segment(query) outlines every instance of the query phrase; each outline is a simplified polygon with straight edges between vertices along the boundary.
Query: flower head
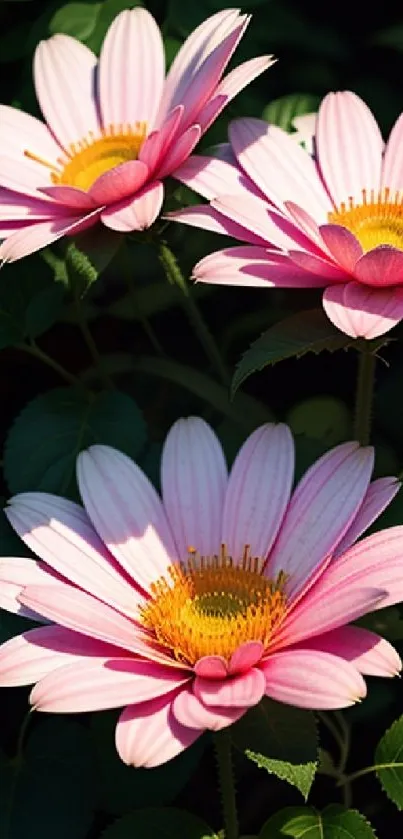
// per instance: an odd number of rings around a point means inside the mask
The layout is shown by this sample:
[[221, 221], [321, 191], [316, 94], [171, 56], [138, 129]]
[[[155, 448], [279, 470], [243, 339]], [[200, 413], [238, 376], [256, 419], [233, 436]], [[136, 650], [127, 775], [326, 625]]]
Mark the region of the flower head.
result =
[[227, 9], [210, 17], [189, 36], [177, 55], [166, 77], [163, 44], [160, 31], [149, 11], [138, 7], [119, 13], [107, 32], [99, 59], [83, 44], [68, 35], [56, 35], [38, 45], [34, 59], [34, 83], [45, 123], [9, 106], [0, 106], [0, 238], [5, 240], [0, 248], [0, 258], [11, 262], [39, 249], [66, 234], [73, 234], [99, 221], [114, 231], [126, 232], [148, 228], [160, 213], [164, 192], [163, 181], [185, 161], [203, 134], [230, 100], [246, 85], [273, 62], [268, 55], [244, 63], [221, 80], [224, 71], [250, 19], [235, 9]]
[[[194, 277], [200, 281], [231, 285], [293, 287], [324, 287], [323, 304], [328, 317], [342, 331], [352, 337], [374, 338], [385, 333], [403, 318], [403, 174], [401, 148], [403, 133], [403, 115], [397, 120], [385, 147], [376, 121], [364, 102], [352, 92], [336, 92], [325, 96], [317, 115], [301, 116], [296, 134], [290, 135], [278, 127], [256, 119], [237, 119], [229, 126], [230, 145], [224, 160], [191, 157], [177, 173], [177, 177], [211, 201], [210, 207], [194, 207], [172, 215], [176, 220], [229, 234], [244, 242], [245, 246], [226, 249], [203, 259], [194, 270]], [[304, 149], [295, 141], [304, 138]]]
[[51, 623], [9, 640], [0, 649], [0, 685], [35, 684], [29, 700], [38, 711], [75, 712], [124, 707], [117, 726], [116, 746], [125, 763], [151, 767], [169, 760], [197, 739], [205, 729], [218, 730], [237, 720], [266, 694], [276, 700], [304, 708], [329, 709], [348, 706], [366, 695], [363, 674], [394, 676], [402, 666], [395, 650], [379, 636], [349, 623], [369, 611], [403, 599], [403, 526], [382, 531], [354, 544], [395, 495], [400, 485], [393, 477], [371, 481], [373, 452], [354, 443], [341, 444], [312, 465], [293, 492], [294, 444], [287, 425], [265, 425], [255, 431], [243, 445], [228, 476], [221, 445], [211, 428], [198, 417], [176, 422], [164, 444], [161, 473], [162, 499], [135, 463], [117, 451], [97, 444], [79, 456], [77, 476], [84, 507], [48, 494], [28, 492], [12, 498], [6, 512], [13, 527], [39, 559], [0, 558], [0, 604], [5, 608]]

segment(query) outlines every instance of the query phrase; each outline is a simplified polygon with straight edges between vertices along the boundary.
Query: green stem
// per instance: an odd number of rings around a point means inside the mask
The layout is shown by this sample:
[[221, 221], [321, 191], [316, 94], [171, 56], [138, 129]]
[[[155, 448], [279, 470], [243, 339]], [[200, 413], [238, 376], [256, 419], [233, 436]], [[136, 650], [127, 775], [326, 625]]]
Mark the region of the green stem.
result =
[[179, 288], [181, 292], [181, 303], [194, 330], [204, 349], [206, 354], [217, 373], [223, 384], [227, 386], [229, 382], [229, 376], [217, 345], [194, 299], [190, 289], [180, 269], [175, 256], [165, 242], [160, 242], [159, 247], [159, 257], [169, 282]]
[[73, 375], [54, 359], [42, 350], [33, 342], [30, 344], [21, 343], [16, 345], [16, 348], [36, 358], [59, 374], [69, 385], [83, 389], [84, 386], [80, 379]]
[[77, 321], [77, 322], [93, 362], [99, 374], [99, 377], [106, 389], [110, 390], [114, 388], [113, 383], [105, 369], [102, 358], [88, 326], [88, 324], [82, 308], [80, 296], [73, 289]]
[[127, 247], [124, 243], [120, 250], [121, 254], [120, 256], [122, 271], [127, 287], [129, 295], [132, 311], [135, 318], [140, 320], [142, 327], [155, 351], [160, 357], [165, 355], [163, 348], [147, 316], [143, 313], [140, 298], [136, 288], [130, 264], [129, 256]]
[[374, 388], [376, 357], [371, 351], [360, 351], [359, 355], [358, 374], [355, 407], [354, 430], [354, 437], [359, 441], [361, 445], [368, 445], [370, 437]]
[[231, 742], [231, 737], [228, 729], [224, 729], [214, 735], [214, 742], [216, 753], [222, 802], [223, 812], [225, 827], [225, 839], [238, 839], [239, 835], [238, 821], [236, 803], [234, 779], [232, 763]]
[[345, 776], [338, 781], [337, 786], [343, 786], [346, 784], [350, 784], [355, 780], [366, 775], [376, 771], [380, 768], [392, 768], [392, 766], [396, 764], [385, 764], [385, 766], [379, 765], [373, 765], [357, 771], [349, 775]]

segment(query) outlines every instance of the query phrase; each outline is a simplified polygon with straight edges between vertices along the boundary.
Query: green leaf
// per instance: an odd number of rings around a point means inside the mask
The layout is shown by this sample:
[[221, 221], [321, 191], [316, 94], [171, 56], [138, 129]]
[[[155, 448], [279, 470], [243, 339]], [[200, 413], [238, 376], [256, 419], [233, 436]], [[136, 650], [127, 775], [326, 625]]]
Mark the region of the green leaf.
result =
[[98, 784], [103, 808], [106, 812], [116, 816], [140, 808], [170, 804], [177, 796], [193, 774], [205, 747], [205, 738], [201, 738], [193, 745], [168, 763], [153, 769], [140, 769], [126, 766], [118, 756], [115, 744], [115, 729], [119, 712], [112, 711], [92, 715], [90, 730], [97, 757]]
[[54, 34], [61, 33], [69, 35], [84, 42], [92, 33], [95, 27], [98, 15], [102, 5], [100, 2], [90, 3], [73, 2], [60, 7], [52, 17], [49, 26], [49, 33]]
[[18, 266], [18, 276], [14, 275], [14, 266], [7, 267], [3, 270], [9, 274], [0, 285], [0, 349], [22, 342], [28, 337], [37, 337], [48, 329], [60, 316], [64, 300], [64, 290], [62, 285], [54, 282], [49, 271], [40, 259], [34, 257], [32, 261], [28, 260], [24, 265]]
[[267, 122], [277, 125], [287, 132], [293, 130], [293, 120], [299, 116], [317, 111], [320, 103], [320, 97], [309, 94], [296, 93], [284, 96], [272, 101], [264, 110], [262, 116]]
[[258, 338], [250, 347], [243, 356], [237, 367], [232, 384], [232, 391], [235, 392], [239, 387], [251, 374], [268, 366], [290, 358], [299, 358], [310, 351], [318, 355], [322, 350], [334, 351], [349, 347], [353, 340], [337, 330], [330, 322], [323, 310], [318, 309], [304, 311], [290, 317], [271, 327]]
[[313, 439], [322, 441], [328, 448], [352, 437], [352, 419], [351, 412], [343, 401], [332, 396], [316, 396], [304, 400], [293, 406], [287, 414], [285, 420], [295, 435], [302, 434]]
[[394, 24], [393, 26], [375, 33], [371, 38], [371, 44], [373, 44], [385, 47], [389, 47], [398, 51], [403, 52], [403, 25], [398, 25]]
[[347, 810], [338, 805], [330, 805], [320, 812], [308, 807], [288, 807], [278, 812], [266, 822], [259, 835], [259, 839], [284, 839], [289, 836], [295, 839], [376, 839], [374, 831], [362, 814], [355, 810]]
[[78, 722], [53, 717], [42, 720], [37, 724], [29, 737], [22, 757], [11, 761], [3, 761], [0, 765], [1, 786], [0, 832], [2, 839], [25, 839], [28, 835], [45, 839], [85, 839], [91, 824], [95, 807], [95, 765], [89, 737], [85, 729]]
[[32, 400], [16, 419], [8, 434], [4, 456], [4, 472], [12, 494], [28, 490], [40, 490], [63, 495], [74, 490], [75, 461], [79, 452], [94, 443], [106, 444], [117, 448], [134, 458], [140, 453], [146, 440], [146, 427], [141, 412], [132, 398], [117, 391], [100, 393], [95, 396], [79, 392], [72, 388], [59, 388]]
[[122, 241], [122, 237], [107, 229], [96, 227], [82, 233], [69, 243], [66, 249], [66, 266], [69, 284], [73, 291], [81, 297], [85, 294], [105, 269], [115, 255]]
[[179, 837], [186, 837], [186, 839], [217, 839], [217, 835], [199, 818], [185, 811], [172, 808], [151, 808], [149, 809], [139, 810], [118, 820], [115, 824], [105, 830], [101, 835], [101, 839], [136, 839], [179, 839]]
[[272, 416], [268, 408], [253, 398], [244, 394], [238, 394], [234, 400], [230, 401], [226, 388], [204, 374], [186, 365], [166, 359], [150, 357], [144, 357], [139, 359], [135, 359], [133, 363], [133, 369], [139, 372], [148, 375], [160, 377], [185, 388], [200, 398], [203, 402], [207, 402], [223, 414], [233, 420], [236, 424], [249, 431], [254, 430], [258, 425], [271, 420]]
[[314, 715], [310, 712], [279, 703], [265, 697], [256, 707], [248, 711], [242, 719], [232, 727], [234, 745], [240, 749], [261, 768], [294, 786], [307, 798], [315, 775], [317, 764], [317, 733]]
[[27, 335], [31, 338], [36, 338], [48, 330], [59, 318], [62, 312], [64, 303], [65, 291], [61, 283], [55, 283], [48, 286], [41, 291], [28, 303], [25, 315], [26, 329]]
[[400, 716], [386, 732], [378, 744], [375, 754], [375, 763], [377, 767], [377, 775], [384, 790], [387, 795], [395, 804], [399, 810], [403, 809], [403, 716]]

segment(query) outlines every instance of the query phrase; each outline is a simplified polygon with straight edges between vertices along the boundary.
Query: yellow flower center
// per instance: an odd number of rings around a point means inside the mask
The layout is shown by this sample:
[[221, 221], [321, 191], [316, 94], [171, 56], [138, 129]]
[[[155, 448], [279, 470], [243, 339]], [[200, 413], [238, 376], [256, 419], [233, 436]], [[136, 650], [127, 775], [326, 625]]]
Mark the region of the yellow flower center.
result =
[[168, 578], [162, 578], [152, 585], [152, 597], [142, 610], [141, 617], [144, 626], [152, 633], [159, 644], [170, 649], [177, 660], [192, 665], [204, 656], [215, 655], [224, 657], [227, 661], [240, 645], [249, 641], [260, 641], [266, 649], [285, 612], [286, 602], [284, 591], [285, 576], [282, 572], [274, 582], [262, 575], [263, 560], [257, 557], [251, 557], [246, 545], [241, 563], [235, 563], [223, 544], [219, 555], [200, 557], [194, 549], [190, 549], [187, 563], [172, 565], [168, 570]]
[[338, 210], [328, 214], [328, 222], [344, 226], [356, 236], [365, 252], [381, 245], [388, 245], [403, 250], [403, 197], [399, 191], [391, 196], [389, 188], [384, 188], [376, 197], [372, 190], [369, 197], [363, 189], [363, 203], [357, 206], [351, 197], [347, 205], [344, 201]]
[[98, 178], [106, 172], [128, 161], [137, 159], [140, 149], [146, 137], [147, 127], [146, 122], [140, 122], [132, 126], [128, 125], [110, 126], [108, 132], [97, 138], [91, 133], [85, 138], [77, 143], [71, 144], [65, 158], [60, 158], [55, 165], [26, 150], [25, 156], [38, 162], [50, 169], [52, 182], [56, 185], [67, 185], [84, 190], [88, 190]]

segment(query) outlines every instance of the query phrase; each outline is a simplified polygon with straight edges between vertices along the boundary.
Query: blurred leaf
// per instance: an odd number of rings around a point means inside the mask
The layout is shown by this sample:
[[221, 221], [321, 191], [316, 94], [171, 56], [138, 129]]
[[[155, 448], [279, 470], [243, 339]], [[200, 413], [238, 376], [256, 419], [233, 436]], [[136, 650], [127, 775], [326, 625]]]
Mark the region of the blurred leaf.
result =
[[159, 377], [185, 388], [226, 416], [230, 418], [238, 425], [247, 430], [253, 430], [260, 424], [271, 420], [272, 416], [268, 408], [253, 398], [244, 394], [238, 394], [234, 400], [230, 401], [226, 388], [204, 374], [190, 367], [168, 359], [148, 357], [133, 360], [133, 369], [137, 372]]
[[60, 7], [53, 16], [49, 24], [49, 33], [54, 34], [61, 33], [69, 35], [82, 41], [85, 41], [90, 36], [94, 29], [96, 24], [98, 14], [102, 6], [100, 2], [91, 3], [73, 2]]
[[1, 783], [0, 834], [3, 839], [26, 839], [28, 835], [44, 839], [85, 839], [92, 821], [95, 803], [94, 776], [94, 760], [89, 737], [85, 729], [79, 724], [64, 718], [54, 717], [42, 720], [36, 726], [28, 738], [25, 750], [21, 758], [4, 762], [0, 767]]
[[329, 448], [325, 440], [321, 438], [316, 438], [303, 434], [299, 434], [295, 436], [295, 453], [296, 457], [295, 468], [295, 481], [299, 481], [308, 468], [326, 452]]
[[403, 51], [403, 25], [395, 24], [392, 26], [377, 32], [371, 37], [370, 41], [373, 45], [389, 47], [398, 51]]
[[55, 283], [41, 290], [28, 304], [25, 312], [26, 330], [29, 337], [35, 338], [47, 331], [60, 317], [63, 309], [65, 292], [64, 288], [61, 283]]
[[317, 766], [317, 733], [315, 719], [313, 713], [276, 702], [266, 697], [257, 706], [249, 710], [240, 721], [232, 727], [233, 743], [261, 768], [294, 786], [307, 798], [314, 778]]
[[320, 97], [310, 94], [295, 93], [287, 95], [272, 101], [265, 108], [261, 117], [268, 122], [277, 125], [286, 131], [291, 131], [293, 127], [293, 121], [295, 117], [317, 111], [320, 103]]
[[[165, 282], [152, 282], [142, 287], [135, 287], [134, 295], [125, 295], [110, 306], [109, 310], [111, 315], [125, 320], [141, 320], [143, 316], [148, 318], [165, 311], [172, 307], [179, 305], [180, 299], [176, 288]], [[211, 287], [200, 284], [193, 289], [195, 299], [203, 298], [211, 294]]]
[[344, 402], [331, 396], [318, 396], [301, 401], [287, 413], [285, 420], [295, 435], [303, 434], [314, 439], [322, 440], [326, 447], [330, 447], [352, 436], [352, 419], [351, 414]]
[[253, 373], [287, 358], [299, 358], [309, 352], [318, 354], [324, 350], [334, 351], [351, 346], [352, 339], [335, 328], [321, 309], [304, 310], [284, 320], [271, 327], [256, 340], [245, 353], [238, 365], [232, 383], [233, 394], [245, 380]]
[[124, 817], [108, 828], [101, 835], [101, 839], [140, 839], [178, 839], [182, 836], [187, 839], [218, 839], [217, 835], [199, 818], [185, 811], [177, 809], [161, 808], [151, 808], [137, 811]]
[[364, 616], [355, 622], [357, 625], [362, 626], [378, 634], [392, 642], [403, 639], [403, 619], [400, 614], [399, 608], [395, 606], [391, 606]]
[[[50, 278], [48, 269], [42, 262], [34, 260], [16, 268], [14, 266], [3, 269], [0, 287], [0, 349], [22, 342], [27, 337], [37, 337], [47, 330], [60, 317], [64, 301], [64, 290], [61, 284], [57, 284]], [[9, 270], [9, 277], [5, 274]]]
[[142, 414], [132, 398], [117, 391], [100, 393], [94, 396], [77, 391], [72, 388], [59, 388], [32, 400], [16, 419], [8, 434], [4, 456], [4, 472], [12, 494], [28, 490], [39, 490], [64, 495], [74, 487], [75, 461], [79, 452], [94, 443], [106, 444], [117, 448], [135, 459], [146, 442], [146, 428]]
[[112, 711], [93, 715], [91, 721], [91, 732], [97, 757], [98, 782], [102, 807], [108, 814], [119, 815], [140, 808], [170, 804], [181, 791], [195, 770], [205, 746], [205, 741], [203, 737], [167, 764], [153, 769], [139, 769], [123, 764], [117, 753], [115, 743], [115, 729], [119, 712]]
[[26, 23], [23, 22], [7, 32], [0, 39], [0, 64], [4, 63], [17, 61], [24, 57], [28, 51], [26, 39]]
[[375, 752], [375, 763], [377, 767], [377, 775], [382, 787], [386, 794], [395, 804], [399, 810], [403, 810], [403, 715], [391, 725], [379, 742]]
[[259, 835], [259, 839], [282, 839], [288, 837], [295, 839], [333, 839], [376, 839], [374, 831], [362, 814], [355, 810], [347, 810], [338, 805], [330, 805], [320, 812], [308, 807], [288, 807], [278, 812], [266, 822]]

